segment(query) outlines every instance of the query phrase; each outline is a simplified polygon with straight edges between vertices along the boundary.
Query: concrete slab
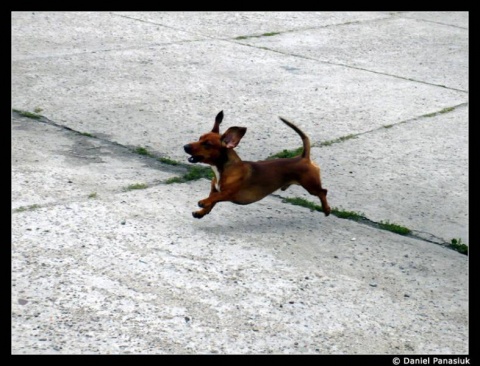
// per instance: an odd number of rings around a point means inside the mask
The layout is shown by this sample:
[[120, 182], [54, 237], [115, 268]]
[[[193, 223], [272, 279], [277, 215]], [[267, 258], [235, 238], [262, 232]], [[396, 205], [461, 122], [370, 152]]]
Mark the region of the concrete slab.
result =
[[307, 28], [322, 27], [346, 23], [366, 21], [385, 18], [391, 16], [393, 12], [276, 12], [234, 11], [236, 12], [114, 12], [114, 14], [136, 19], [155, 24], [159, 24], [194, 34], [216, 38], [225, 39], [282, 32]]
[[[257, 47], [264, 47], [290, 54], [312, 58], [318, 61], [333, 63], [424, 82], [464, 91], [468, 90], [468, 27], [460, 27], [408, 18], [400, 16], [384, 18], [369, 22], [356, 22], [334, 27], [325, 27], [279, 34], [269, 37], [249, 38], [243, 41]], [[468, 19], [468, 12], [455, 15], [461, 19]], [[441, 16], [437, 13], [432, 19], [437, 19]]]
[[209, 186], [207, 181], [182, 185], [158, 186], [142, 191], [119, 193], [93, 200], [56, 205], [13, 214], [12, 295], [12, 353], [155, 353], [273, 353], [366, 354], [399, 353], [442, 354], [467, 352], [467, 258], [451, 250], [332, 217], [325, 219], [322, 214], [283, 204], [271, 197], [254, 205], [241, 207], [226, 203], [210, 215], [209, 220], [197, 221], [190, 217], [189, 210], [197, 197]]
[[185, 160], [183, 145], [211, 129], [215, 115], [222, 109], [225, 113], [224, 126], [241, 125], [250, 128], [239, 148], [245, 160], [258, 160], [281, 150], [298, 146], [300, 138], [276, 118], [281, 115], [298, 123], [309, 135], [313, 142], [325, 141], [399, 122], [466, 102], [467, 98], [465, 93], [397, 78], [314, 61], [223, 41], [215, 40], [127, 50], [20, 61], [14, 63], [12, 102], [15, 108], [27, 110], [42, 109], [41, 113], [53, 120], [76, 130], [104, 136], [123, 145], [144, 146], [177, 160]]
[[438, 11], [434, 12], [422, 11], [420, 12], [406, 12], [402, 13], [402, 17], [408, 17], [417, 19], [426, 20], [433, 22], [455, 26], [463, 28], [469, 28], [469, 12], [453, 11]]
[[[157, 161], [134, 154], [127, 149], [98, 139], [74, 133], [65, 129], [13, 115], [12, 120], [12, 135], [16, 136], [12, 139], [12, 174], [14, 181], [12, 188], [12, 209], [19, 209], [34, 205], [54, 204], [63, 201], [69, 201], [75, 199], [84, 200], [105, 194], [125, 190], [131, 185], [138, 184], [152, 185], [179, 174], [173, 170]], [[106, 174], [107, 169], [114, 171], [112, 175]], [[164, 171], [159, 170], [160, 166]]]
[[74, 54], [102, 52], [118, 49], [145, 47], [166, 43], [197, 39], [190, 34], [179, 30], [173, 30], [160, 26], [139, 21], [135, 22], [108, 12], [12, 12], [12, 57], [13, 61], [49, 57], [56, 57], [68, 54]]

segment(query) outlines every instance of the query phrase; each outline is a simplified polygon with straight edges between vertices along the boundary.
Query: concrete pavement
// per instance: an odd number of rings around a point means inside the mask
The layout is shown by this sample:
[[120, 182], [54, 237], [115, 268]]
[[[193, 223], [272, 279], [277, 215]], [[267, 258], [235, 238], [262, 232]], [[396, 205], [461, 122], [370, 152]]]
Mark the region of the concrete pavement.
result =
[[[255, 353], [468, 354], [468, 257], [442, 245], [456, 238], [468, 244], [468, 12], [434, 12], [234, 13], [128, 12], [77, 13], [13, 12], [12, 17], [12, 108], [22, 113], [12, 112], [12, 353]], [[168, 179], [185, 173], [185, 167], [161, 163], [156, 156], [187, 162], [182, 146], [210, 129], [217, 111], [225, 110], [224, 129], [235, 124], [249, 128], [237, 151], [246, 160], [258, 160], [280, 151], [301, 146], [298, 136], [276, 119], [279, 114], [296, 122], [311, 137], [313, 159], [320, 164], [331, 207], [360, 213], [375, 223], [390, 222], [410, 228], [414, 235], [409, 238], [370, 226], [283, 203], [278, 194], [246, 207], [222, 203], [201, 221], [190, 217], [197, 201], [208, 194], [209, 182], [205, 179], [179, 184], [165, 184]], [[296, 186], [279, 195], [315, 200]], [[154, 157], [133, 153], [137, 147], [145, 147]]]

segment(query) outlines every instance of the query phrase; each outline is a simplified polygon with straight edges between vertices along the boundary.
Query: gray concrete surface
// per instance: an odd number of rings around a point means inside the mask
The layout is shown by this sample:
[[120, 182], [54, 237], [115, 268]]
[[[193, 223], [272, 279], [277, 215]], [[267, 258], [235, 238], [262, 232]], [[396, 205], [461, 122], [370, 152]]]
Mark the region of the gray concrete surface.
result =
[[[456, 237], [468, 244], [468, 12], [363, 12], [281, 13], [111, 12], [93, 13], [13, 12], [12, 17], [12, 108], [46, 116], [39, 120], [12, 113], [12, 353], [107, 353], [372, 354], [465, 354], [469, 352], [468, 257], [434, 242], [445, 243]], [[198, 200], [207, 196], [210, 183], [206, 179], [180, 184], [165, 184], [165, 180], [184, 173], [184, 168], [166, 165], [151, 157], [134, 154], [132, 148], [142, 146], [158, 156], [186, 162], [182, 146], [210, 129], [217, 111], [224, 109], [223, 128], [236, 124], [249, 128], [237, 151], [245, 160], [255, 160], [301, 145], [298, 136], [276, 119], [279, 114], [296, 122], [312, 139], [314, 160], [320, 164], [331, 207], [362, 213], [374, 222], [389, 221], [412, 229], [415, 237], [406, 237], [366, 225], [283, 203], [277, 194], [247, 207], [221, 203], [201, 221], [190, 217]], [[294, 186], [279, 196], [312, 198]], [[149, 188], [132, 190], [127, 187], [141, 182]]]

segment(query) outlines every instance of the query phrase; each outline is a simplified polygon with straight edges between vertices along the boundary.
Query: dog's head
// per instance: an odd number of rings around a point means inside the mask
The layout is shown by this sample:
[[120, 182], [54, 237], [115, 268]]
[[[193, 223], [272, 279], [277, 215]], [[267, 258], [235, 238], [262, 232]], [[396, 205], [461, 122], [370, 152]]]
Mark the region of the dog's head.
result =
[[217, 114], [213, 128], [211, 131], [201, 136], [198, 141], [190, 143], [184, 146], [185, 152], [191, 155], [188, 159], [189, 162], [194, 163], [203, 163], [213, 165], [215, 165], [221, 161], [226, 155], [225, 155], [228, 149], [232, 149], [236, 147], [246, 132], [246, 128], [242, 127], [231, 127], [224, 133], [220, 136], [219, 126], [223, 119], [223, 110]]

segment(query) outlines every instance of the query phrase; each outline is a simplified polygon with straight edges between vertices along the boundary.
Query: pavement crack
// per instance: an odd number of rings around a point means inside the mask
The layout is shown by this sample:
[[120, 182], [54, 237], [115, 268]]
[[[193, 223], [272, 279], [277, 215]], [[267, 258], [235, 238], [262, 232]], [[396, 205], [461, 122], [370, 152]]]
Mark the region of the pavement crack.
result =
[[[410, 229], [388, 222], [381, 221], [379, 222], [371, 220], [363, 214], [356, 214], [358, 213], [333, 208], [331, 214], [331, 215], [339, 218], [357, 222], [357, 223], [371, 227], [378, 230], [390, 231], [391, 233], [418, 240], [446, 247], [453, 250], [457, 251], [461, 254], [468, 254], [468, 247], [465, 245], [462, 247], [447, 242], [443, 239], [432, 234], [423, 231]], [[296, 199], [288, 199], [278, 194], [271, 194], [273, 198], [281, 199], [283, 203], [287, 203], [304, 207], [309, 209], [312, 211], [322, 211], [321, 207], [306, 200], [300, 199], [302, 203], [295, 203]]]
[[[118, 148], [135, 156], [140, 156], [143, 158], [162, 165], [162, 171], [172, 171], [183, 174], [190, 168], [185, 164], [170, 160], [170, 159], [154, 155], [148, 152], [143, 148], [137, 146], [135, 147], [128, 146], [105, 138], [88, 133], [82, 132], [61, 124], [57, 123], [42, 115], [16, 109], [12, 109], [12, 115], [19, 117], [29, 118], [32, 122], [41, 123], [55, 127], [61, 130], [67, 131], [78, 136], [88, 137], [89, 138], [94, 139], [111, 147]], [[101, 149], [101, 147], [91, 147], [88, 149]], [[157, 183], [161, 184], [162, 182]]]
[[412, 123], [425, 118], [428, 118], [443, 114], [452, 112], [459, 108], [466, 107], [468, 104], [468, 102], [464, 102], [453, 106], [443, 108], [443, 109], [434, 112], [421, 115], [405, 120], [396, 123], [385, 125], [369, 130], [343, 136], [333, 140], [321, 141], [314, 142], [310, 145], [313, 147], [324, 147], [329, 146], [333, 144], [345, 142], [349, 140], [354, 139], [360, 136], [370, 134], [381, 130], [408, 123]]
[[443, 85], [428, 82], [398, 75], [388, 73], [365, 68], [344, 63], [340, 62], [335, 62], [326, 60], [322, 60], [314, 57], [303, 55], [296, 53], [292, 53], [279, 50], [263, 46], [259, 46], [251, 44], [238, 41], [226, 40], [232, 42], [245, 46], [263, 50], [268, 51], [287, 56], [313, 61], [324, 64], [346, 68], [375, 74], [394, 78], [408, 81], [431, 86], [444, 88], [446, 89], [464, 93], [468, 93], [468, 90], [464, 90]]
[[[120, 17], [149, 24], [163, 27], [169, 29], [177, 31], [179, 31], [199, 37], [202, 37], [210, 39], [218, 39], [220, 38], [210, 36], [205, 34], [197, 33], [199, 32], [194, 32], [180, 28], [167, 25], [161, 23], [148, 20], [142, 19], [132, 16], [130, 16], [122, 14], [110, 13], [113, 15]], [[171, 42], [167, 44], [174, 44], [188, 42], [202, 41], [205, 39], [198, 39], [194, 40], [187, 40], [176, 42]]]

